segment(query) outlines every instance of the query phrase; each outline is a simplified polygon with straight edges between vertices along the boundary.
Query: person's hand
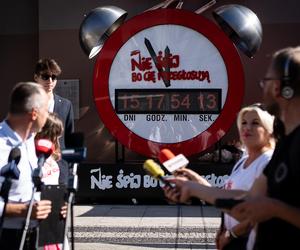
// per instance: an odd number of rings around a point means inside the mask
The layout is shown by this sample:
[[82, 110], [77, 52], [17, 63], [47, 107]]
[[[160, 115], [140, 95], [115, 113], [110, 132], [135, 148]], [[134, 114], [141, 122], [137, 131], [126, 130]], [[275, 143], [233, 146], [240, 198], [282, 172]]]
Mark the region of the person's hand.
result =
[[218, 249], [219, 250], [220, 248], [220, 238], [223, 231], [221, 228], [219, 228], [216, 234], [215, 242], [217, 250]]
[[175, 187], [170, 187], [166, 186], [162, 189], [164, 189], [165, 196], [170, 200], [177, 203], [190, 203], [190, 199], [192, 196], [193, 191], [196, 190], [199, 185], [197, 182], [190, 181], [188, 180], [184, 177], [177, 177], [172, 179], [168, 179], [169, 182], [175, 184]]
[[231, 240], [230, 238], [225, 236], [225, 234], [226, 230], [221, 231], [220, 229], [216, 237], [216, 246], [218, 250], [222, 250], [230, 241]]
[[249, 220], [253, 227], [256, 223], [262, 222], [268, 220], [274, 217], [274, 211], [273, 213], [275, 200], [264, 196], [260, 196], [260, 197], [251, 198], [247, 198], [247, 200], [233, 207], [229, 214], [239, 220], [245, 220], [245, 219]]
[[190, 169], [186, 168], [181, 168], [177, 170], [176, 171], [174, 174], [176, 176], [183, 176], [187, 178], [192, 181], [194, 181], [206, 186], [211, 186], [209, 182], [204, 178], [200, 175], [194, 171]]
[[61, 208], [60, 215], [61, 213], [62, 218], [64, 218], [65, 219], [67, 215], [67, 203], [65, 203]]
[[41, 219], [46, 219], [51, 211], [51, 201], [49, 200], [40, 200], [42, 201], [35, 202], [33, 206], [32, 213], [32, 218], [40, 220]]
[[167, 186], [167, 185], [163, 187], [164, 193], [165, 196], [169, 204], [174, 204], [179, 203], [179, 192], [175, 186], [173, 187]]

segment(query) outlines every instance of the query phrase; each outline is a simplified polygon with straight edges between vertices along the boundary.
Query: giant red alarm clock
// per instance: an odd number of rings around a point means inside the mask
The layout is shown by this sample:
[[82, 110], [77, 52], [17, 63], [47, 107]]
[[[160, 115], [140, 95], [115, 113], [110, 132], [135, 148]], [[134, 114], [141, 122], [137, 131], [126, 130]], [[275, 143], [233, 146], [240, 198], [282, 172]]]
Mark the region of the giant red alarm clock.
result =
[[232, 125], [241, 106], [244, 90], [244, 73], [237, 50], [227, 36], [211, 21], [190, 11], [173, 9], [162, 9], [145, 12], [130, 19], [118, 28], [106, 41], [98, 56], [94, 70], [94, 98], [98, 112], [104, 124], [118, 141], [135, 152], [151, 157], [156, 157], [161, 148], [169, 148], [175, 153], [181, 153], [189, 155], [201, 152], [216, 143]]

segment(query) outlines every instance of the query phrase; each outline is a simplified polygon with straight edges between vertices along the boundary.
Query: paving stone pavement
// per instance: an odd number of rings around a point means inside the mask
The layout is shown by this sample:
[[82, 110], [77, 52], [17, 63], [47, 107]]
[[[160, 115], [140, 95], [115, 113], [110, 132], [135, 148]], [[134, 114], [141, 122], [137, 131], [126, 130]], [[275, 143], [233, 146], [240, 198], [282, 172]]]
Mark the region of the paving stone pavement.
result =
[[106, 250], [114, 249], [118, 250], [153, 249], [215, 249], [214, 238], [220, 222], [220, 212], [213, 207], [209, 206], [202, 206], [165, 205], [159, 206], [149, 205], [145, 206], [141, 205], [98, 205], [94, 206], [74, 206], [74, 222], [75, 250], [98, 249]]

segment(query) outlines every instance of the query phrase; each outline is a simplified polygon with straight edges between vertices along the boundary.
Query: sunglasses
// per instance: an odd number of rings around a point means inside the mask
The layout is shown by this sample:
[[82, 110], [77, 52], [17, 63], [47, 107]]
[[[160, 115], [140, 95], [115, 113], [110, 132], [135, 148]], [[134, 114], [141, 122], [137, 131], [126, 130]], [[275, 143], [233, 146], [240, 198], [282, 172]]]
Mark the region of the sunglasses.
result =
[[41, 74], [41, 79], [45, 80], [49, 80], [50, 76], [53, 81], [57, 79], [57, 76], [53, 74], [52, 75], [46, 74]]

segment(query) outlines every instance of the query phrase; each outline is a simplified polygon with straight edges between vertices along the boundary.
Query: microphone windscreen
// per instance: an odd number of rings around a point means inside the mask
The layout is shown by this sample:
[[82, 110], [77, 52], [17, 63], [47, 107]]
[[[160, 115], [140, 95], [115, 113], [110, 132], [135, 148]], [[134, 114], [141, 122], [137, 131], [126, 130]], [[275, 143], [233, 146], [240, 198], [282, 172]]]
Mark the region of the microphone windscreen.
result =
[[151, 159], [149, 159], [144, 162], [143, 167], [148, 174], [154, 178], [156, 178], [163, 177], [165, 174], [162, 168], [155, 162]]
[[8, 158], [8, 162], [10, 162], [15, 161], [16, 165], [19, 163], [21, 156], [21, 152], [19, 148], [16, 147], [11, 150]]
[[8, 163], [4, 166], [1, 168], [0, 175], [6, 178], [19, 179], [20, 171], [17, 166], [19, 162], [21, 157], [21, 153], [20, 149], [16, 147], [11, 150], [8, 159]]
[[162, 164], [166, 161], [171, 159], [175, 157], [175, 155], [168, 149], [162, 149], [159, 153], [158, 158], [161, 164]]
[[81, 132], [75, 132], [77, 133], [73, 133], [69, 135], [66, 139], [65, 145], [66, 143], [66, 148], [79, 148], [84, 147], [84, 134]]
[[43, 155], [47, 158], [48, 157], [52, 154], [54, 150], [54, 146], [52, 142], [46, 139], [40, 139], [35, 142], [36, 151], [36, 155], [38, 156]]

